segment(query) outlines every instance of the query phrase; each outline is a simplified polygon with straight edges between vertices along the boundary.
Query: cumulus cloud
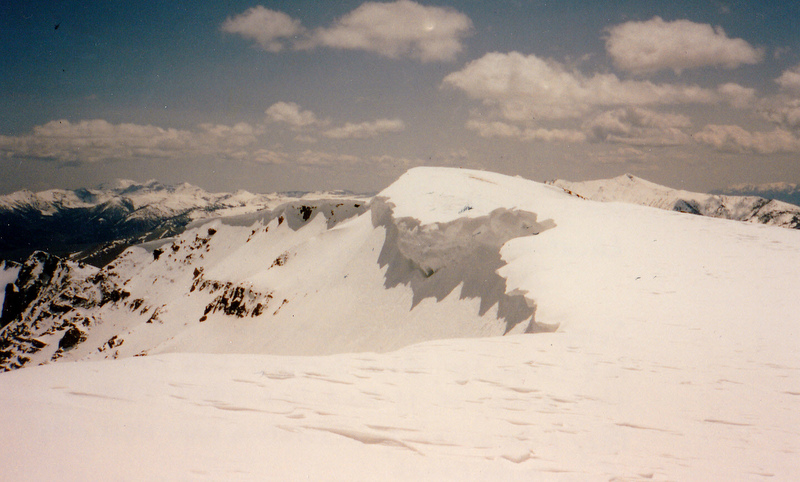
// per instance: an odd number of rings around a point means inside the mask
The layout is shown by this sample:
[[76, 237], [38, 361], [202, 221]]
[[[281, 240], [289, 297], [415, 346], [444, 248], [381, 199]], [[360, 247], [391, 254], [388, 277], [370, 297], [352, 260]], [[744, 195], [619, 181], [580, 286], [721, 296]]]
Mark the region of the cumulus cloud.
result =
[[763, 59], [764, 51], [754, 47], [744, 40], [729, 38], [721, 27], [716, 27], [687, 20], [666, 21], [656, 16], [650, 20], [641, 22], [631, 21], [607, 29], [606, 50], [618, 68], [637, 74], [649, 73], [664, 70], [672, 70], [679, 74], [682, 70], [709, 66], [719, 66], [730, 69], [745, 64], [757, 64]]
[[391, 3], [367, 2], [340, 18], [330, 26], [310, 31], [303, 27], [300, 21], [284, 13], [271, 10], [258, 6], [225, 21], [220, 28], [225, 32], [237, 34], [255, 41], [264, 49], [273, 52], [280, 52], [289, 43], [296, 49], [311, 49], [319, 47], [368, 51], [391, 58], [410, 57], [424, 62], [453, 60], [463, 49], [462, 40], [472, 32], [472, 22], [467, 16], [451, 8], [424, 6], [410, 0], [399, 0]]
[[201, 124], [196, 131], [126, 123], [113, 124], [101, 119], [78, 121], [58, 120], [34, 127], [30, 134], [19, 136], [0, 136], [0, 153], [7, 158], [40, 159], [72, 164], [97, 162], [113, 160], [166, 159], [184, 158], [188, 155], [213, 155], [223, 157], [235, 157], [245, 148], [256, 142], [259, 133], [258, 129], [246, 123], [240, 123], [233, 126], [214, 124]]
[[522, 129], [520, 127], [505, 122], [497, 121], [488, 121], [473, 119], [467, 122], [466, 127], [471, 130], [477, 131], [480, 136], [486, 138], [497, 137], [512, 138], [521, 136]]
[[306, 150], [293, 156], [295, 163], [305, 166], [320, 166], [343, 165], [356, 164], [364, 162], [362, 158], [353, 155], [327, 152], [323, 151]]
[[307, 47], [320, 45], [335, 48], [371, 51], [390, 58], [406, 56], [425, 61], [452, 61], [463, 48], [462, 39], [468, 35], [472, 28], [472, 22], [466, 15], [449, 8], [424, 6], [409, 0], [401, 0], [390, 3], [367, 2], [338, 20], [333, 26], [317, 30], [308, 42]]
[[783, 128], [800, 131], [800, 99], [789, 99], [779, 98], [777, 99], [771, 99], [763, 103], [760, 112], [765, 118]]
[[474, 119], [467, 122], [466, 128], [477, 131], [480, 136], [488, 138], [493, 137], [515, 138], [525, 141], [561, 142], [578, 143], [586, 141], [587, 137], [583, 132], [570, 129], [549, 129], [543, 128], [521, 127], [511, 124], [499, 121], [486, 121]]
[[381, 134], [399, 132], [405, 130], [405, 125], [403, 121], [399, 119], [377, 119], [379, 120], [359, 123], [352, 123], [348, 122], [344, 126], [324, 131], [323, 135], [331, 139], [359, 139], [374, 138]]
[[800, 64], [792, 69], [784, 71], [781, 76], [780, 76], [775, 80], [784, 90], [795, 93], [800, 93]]
[[509, 53], [490, 53], [469, 63], [462, 69], [445, 76], [443, 85], [461, 90], [469, 96], [497, 109], [504, 120], [521, 121], [535, 119], [557, 119], [581, 117], [597, 106], [639, 106], [690, 103], [714, 103], [721, 99], [716, 91], [694, 85], [674, 84], [656, 84], [648, 81], [620, 80], [615, 74], [595, 74], [589, 77], [568, 68], [556, 61], [513, 52]]
[[[294, 138], [300, 142], [313, 143], [317, 140], [313, 135], [309, 135], [309, 128], [315, 128], [310, 131], [315, 135], [321, 132], [317, 129], [331, 124], [329, 120], [320, 120], [313, 111], [303, 109], [297, 104], [293, 102], [284, 102], [280, 101], [270, 106], [265, 112], [268, 119], [272, 121], [287, 124], [296, 130], [303, 129], [304, 134]], [[406, 128], [403, 121], [399, 119], [378, 119], [378, 120], [356, 123], [347, 122], [342, 126], [322, 131], [322, 135], [330, 139], [362, 139], [373, 138], [385, 133], [401, 132]]]
[[795, 153], [800, 152], [800, 138], [785, 129], [777, 128], [768, 132], [751, 132], [735, 125], [707, 125], [699, 132], [694, 135], [695, 140], [713, 147], [718, 150], [732, 152], [743, 153], [748, 152], [762, 154], [771, 154], [783, 152], [788, 153]]
[[258, 163], [274, 165], [291, 165], [303, 167], [326, 167], [344, 165], [351, 165], [366, 162], [359, 157], [347, 154], [334, 153], [323, 151], [317, 151], [308, 149], [300, 152], [290, 152], [268, 149], [256, 149], [248, 159]]
[[311, 110], [302, 110], [300, 106], [293, 102], [284, 102], [280, 101], [270, 106], [265, 112], [270, 121], [286, 123], [294, 127], [304, 127], [322, 123]]
[[583, 127], [591, 136], [592, 140], [633, 145], [663, 146], [688, 144], [692, 138], [683, 130], [691, 125], [690, 119], [684, 115], [655, 112], [651, 110], [633, 107], [627, 107], [604, 112], [584, 123]]
[[732, 106], [739, 108], [744, 108], [753, 106], [757, 99], [756, 90], [752, 88], [747, 88], [735, 83], [727, 83], [718, 87], [717, 90], [721, 97]]
[[221, 27], [222, 32], [237, 34], [254, 41], [265, 50], [272, 52], [279, 52], [285, 48], [284, 40], [305, 34], [306, 30], [299, 21], [282, 12], [270, 10], [262, 6], [255, 6], [236, 16], [227, 18]]

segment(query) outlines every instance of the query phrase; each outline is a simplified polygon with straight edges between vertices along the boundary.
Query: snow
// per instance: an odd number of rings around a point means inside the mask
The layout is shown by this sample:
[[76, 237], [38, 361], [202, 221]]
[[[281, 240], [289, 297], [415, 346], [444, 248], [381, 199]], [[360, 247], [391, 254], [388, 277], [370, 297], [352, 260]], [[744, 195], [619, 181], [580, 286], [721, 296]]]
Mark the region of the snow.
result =
[[[190, 229], [181, 239], [188, 241], [214, 227], [202, 264], [205, 279], [231, 280], [289, 301], [264, 317], [233, 319], [211, 314], [203, 324], [196, 321], [201, 294], [186, 295], [191, 269], [182, 267], [187, 245], [155, 262], [145, 248], [132, 249], [116, 268], [132, 277], [126, 288], [167, 304], [163, 325], [131, 326], [118, 360], [62, 362], [0, 374], [0, 423], [8, 440], [0, 455], [0, 475], [11, 480], [84, 480], [98, 477], [119, 480], [643, 480], [792, 480], [800, 471], [800, 332], [797, 328], [800, 251], [800, 234], [795, 230], [695, 216], [621, 203], [601, 203], [573, 197], [555, 187], [486, 172], [418, 167], [381, 193], [376, 203], [391, 207], [393, 224], [375, 224], [369, 212], [330, 227], [320, 215], [295, 231], [274, 218], [246, 226], [218, 221]], [[559, 327], [554, 333], [496, 335], [503, 333], [496, 306], [480, 316], [480, 298], [463, 297], [457, 288], [443, 298], [425, 297], [414, 308], [414, 283], [385, 286], [392, 264], [379, 264], [392, 226], [407, 227], [405, 254], [424, 265], [427, 245], [445, 242], [464, 250], [464, 226], [492, 226], [496, 233], [506, 232], [495, 210], [503, 209], [546, 227], [534, 235], [488, 236], [506, 264], [497, 270], [507, 293], [522, 294], [535, 304], [535, 322]], [[168, 339], [146, 357], [129, 357], [160, 329]], [[455, 262], [435, 249], [439, 270]], [[285, 265], [267, 268], [281, 253], [289, 253]], [[291, 356], [299, 350], [315, 356]]]
[[800, 207], [782, 201], [765, 199], [757, 196], [734, 196], [706, 194], [674, 189], [656, 184], [629, 174], [610, 179], [578, 182], [559, 180], [552, 181], [553, 185], [560, 187], [571, 193], [593, 200], [607, 202], [626, 202], [663, 209], [680, 211], [733, 220], [767, 224], [792, 228], [800, 228]]
[[16, 279], [20, 270], [20, 265], [9, 263], [3, 260], [0, 260], [0, 313], [1, 315], [5, 296], [5, 289], [8, 283], [13, 283]]

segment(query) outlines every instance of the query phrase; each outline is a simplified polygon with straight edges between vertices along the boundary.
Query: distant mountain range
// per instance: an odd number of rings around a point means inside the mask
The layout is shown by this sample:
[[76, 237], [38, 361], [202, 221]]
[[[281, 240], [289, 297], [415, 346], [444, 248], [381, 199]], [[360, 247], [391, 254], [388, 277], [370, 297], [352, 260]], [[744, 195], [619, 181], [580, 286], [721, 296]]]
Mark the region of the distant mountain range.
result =
[[[592, 200], [606, 202], [625, 202], [663, 209], [719, 218], [771, 225], [800, 230], [800, 206], [777, 200], [753, 195], [731, 195], [698, 193], [670, 188], [653, 183], [629, 174], [626, 174], [612, 179], [577, 182], [558, 180], [548, 182], [570, 193]], [[774, 185], [782, 187], [782, 192], [791, 192], [790, 185]], [[749, 186], [742, 186], [742, 192], [746, 192]]]
[[776, 182], [777, 183], [757, 184], [740, 184], [731, 186], [725, 190], [715, 191], [713, 193], [718, 194], [722, 194], [746, 196], [757, 196], [781, 201], [797, 205], [800, 205], [800, 185], [794, 183]]
[[[199, 219], [248, 213], [272, 207], [303, 196], [301, 192], [266, 194], [255, 194], [244, 191], [233, 193], [210, 193], [190, 184], [165, 185], [153, 180], [143, 183], [126, 180], [119, 180], [114, 183], [93, 189], [62, 190], [56, 189], [35, 193], [25, 190], [0, 197], [0, 259], [22, 261], [35, 251], [39, 250], [100, 266], [108, 262], [130, 245], [179, 234], [189, 222]], [[335, 197], [343, 194], [333, 192], [316, 195]]]

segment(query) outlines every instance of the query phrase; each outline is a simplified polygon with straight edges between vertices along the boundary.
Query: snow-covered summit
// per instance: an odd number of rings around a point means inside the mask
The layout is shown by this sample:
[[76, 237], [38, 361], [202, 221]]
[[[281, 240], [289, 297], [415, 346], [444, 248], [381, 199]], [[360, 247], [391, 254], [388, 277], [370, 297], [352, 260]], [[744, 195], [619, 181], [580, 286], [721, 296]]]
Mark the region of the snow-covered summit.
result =
[[756, 196], [742, 196], [699, 193], [675, 189], [653, 183], [629, 174], [610, 179], [578, 182], [559, 180], [549, 182], [571, 193], [593, 200], [607, 202], [626, 202], [663, 209], [720, 218], [800, 229], [800, 206]]

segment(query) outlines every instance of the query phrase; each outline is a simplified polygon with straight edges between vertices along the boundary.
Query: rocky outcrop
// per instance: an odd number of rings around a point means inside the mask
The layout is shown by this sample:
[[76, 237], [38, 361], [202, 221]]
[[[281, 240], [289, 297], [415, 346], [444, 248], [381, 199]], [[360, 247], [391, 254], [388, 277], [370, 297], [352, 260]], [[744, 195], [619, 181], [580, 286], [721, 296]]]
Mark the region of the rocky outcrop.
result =
[[0, 370], [7, 370], [21, 367], [30, 361], [33, 354], [47, 353], [45, 359], [54, 360], [85, 340], [87, 331], [100, 321], [96, 315], [96, 309], [111, 304], [127, 306], [131, 309], [139, 308], [144, 303], [142, 299], [130, 300], [131, 295], [114, 276], [113, 270], [104, 270], [62, 259], [53, 255], [39, 251], [32, 254], [21, 267], [16, 281], [7, 285], [0, 332]]

